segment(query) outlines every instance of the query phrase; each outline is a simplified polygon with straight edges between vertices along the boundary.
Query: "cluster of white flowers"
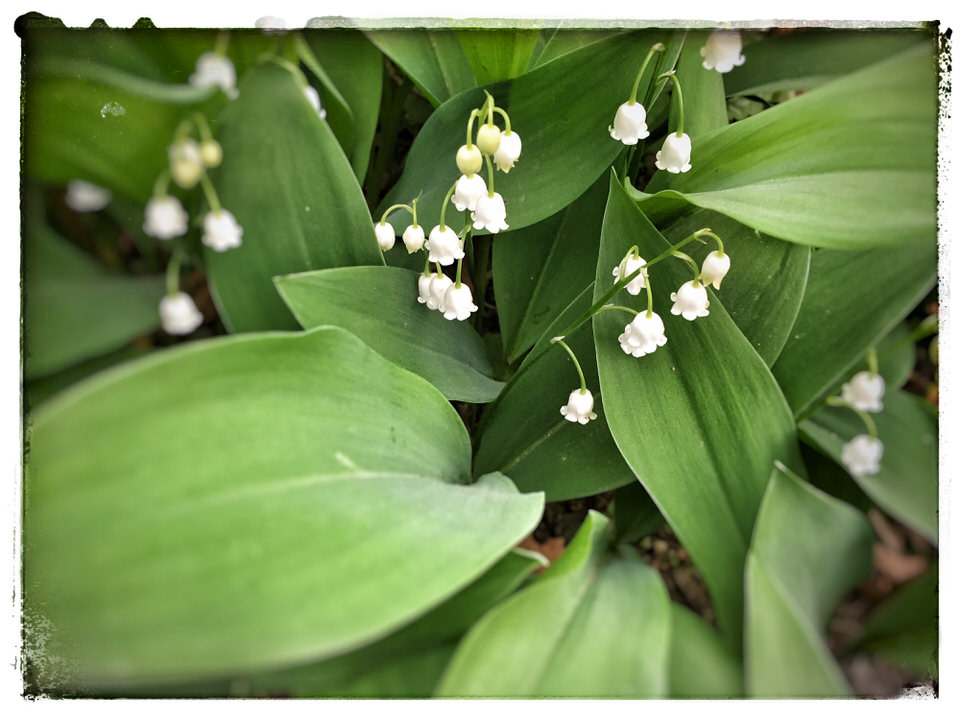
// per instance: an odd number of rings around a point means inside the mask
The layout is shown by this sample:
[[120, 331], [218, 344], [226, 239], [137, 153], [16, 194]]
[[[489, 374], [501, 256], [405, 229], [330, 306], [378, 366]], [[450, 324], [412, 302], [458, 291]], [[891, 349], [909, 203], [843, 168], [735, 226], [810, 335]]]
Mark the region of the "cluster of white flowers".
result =
[[879, 472], [883, 451], [883, 444], [876, 435], [875, 425], [866, 413], [880, 413], [883, 409], [883, 398], [885, 391], [885, 380], [876, 372], [876, 368], [872, 366], [871, 370], [858, 372], [847, 382], [843, 384], [839, 400], [829, 403], [844, 405], [859, 413], [869, 426], [870, 434], [857, 435], [842, 447], [841, 460], [852, 474], [862, 476], [872, 475]]

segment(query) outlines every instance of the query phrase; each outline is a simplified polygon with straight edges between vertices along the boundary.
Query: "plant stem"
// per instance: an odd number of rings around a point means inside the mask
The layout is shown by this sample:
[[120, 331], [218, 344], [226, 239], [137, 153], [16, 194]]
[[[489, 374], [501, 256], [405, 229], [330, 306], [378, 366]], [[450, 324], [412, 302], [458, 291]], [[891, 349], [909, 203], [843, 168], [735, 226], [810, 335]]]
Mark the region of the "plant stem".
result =
[[563, 338], [558, 336], [549, 341], [553, 344], [558, 344], [562, 346], [570, 357], [573, 362], [579, 376], [581, 387], [581, 393], [585, 394], [587, 390], [585, 379], [580, 364], [571, 348], [564, 342]]

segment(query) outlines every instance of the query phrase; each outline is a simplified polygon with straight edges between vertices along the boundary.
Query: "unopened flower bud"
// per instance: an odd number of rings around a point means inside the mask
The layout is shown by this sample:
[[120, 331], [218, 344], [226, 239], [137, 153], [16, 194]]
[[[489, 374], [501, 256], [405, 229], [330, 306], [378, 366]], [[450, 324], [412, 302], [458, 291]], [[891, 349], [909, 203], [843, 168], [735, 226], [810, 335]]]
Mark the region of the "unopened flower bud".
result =
[[462, 145], [457, 152], [456, 159], [457, 166], [461, 173], [468, 176], [478, 173], [482, 169], [483, 163], [482, 154], [479, 148], [475, 145]]
[[218, 142], [211, 138], [201, 143], [200, 148], [201, 156], [203, 164], [208, 168], [212, 168], [217, 167], [221, 164], [223, 155], [222, 148]]
[[184, 138], [171, 145], [168, 151], [171, 177], [177, 185], [185, 189], [192, 189], [204, 174], [205, 168], [201, 153], [200, 147], [196, 141], [191, 138]]
[[396, 234], [393, 226], [389, 223], [382, 221], [374, 225], [377, 241], [382, 251], [389, 251], [395, 244], [396, 238]]
[[480, 124], [477, 135], [477, 145], [482, 153], [486, 155], [494, 155], [497, 151], [500, 145], [501, 139], [501, 132], [498, 126], [490, 123], [488, 124]]

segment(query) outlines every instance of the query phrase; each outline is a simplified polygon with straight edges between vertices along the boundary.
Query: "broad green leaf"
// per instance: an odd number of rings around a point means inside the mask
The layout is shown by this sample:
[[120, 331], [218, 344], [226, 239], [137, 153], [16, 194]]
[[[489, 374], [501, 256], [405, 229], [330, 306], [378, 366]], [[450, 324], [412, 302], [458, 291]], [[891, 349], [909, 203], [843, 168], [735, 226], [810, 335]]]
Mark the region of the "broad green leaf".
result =
[[566, 21], [560, 20], [560, 27], [550, 30], [541, 30], [540, 37], [543, 41], [542, 48], [536, 49], [531, 60], [531, 68], [545, 64], [563, 55], [595, 42], [627, 32], [623, 29], [587, 29], [565, 28], [561, 25]]
[[593, 281], [606, 193], [606, 179], [602, 178], [568, 208], [534, 225], [498, 236], [493, 249], [493, 278], [497, 301], [497, 307], [506, 356], [511, 363], [535, 343], [560, 312], [565, 308]]
[[293, 40], [296, 56], [314, 79], [316, 84], [320, 86], [319, 94], [322, 106], [326, 113], [325, 119], [345, 154], [350, 158], [354, 143], [354, 117], [348, 103], [315, 55], [311, 46], [300, 35]]
[[504, 386], [490, 377], [493, 371], [483, 341], [470, 323], [446, 320], [438, 311], [428, 309], [418, 302], [418, 273], [393, 267], [357, 267], [332, 269], [279, 277], [275, 281], [278, 291], [303, 328], [308, 329], [327, 325], [338, 326], [350, 331], [386, 358], [428, 380], [449, 399], [482, 403], [492, 401]]
[[[728, 124], [724, 86], [724, 75], [713, 70], [708, 70], [703, 67], [703, 58], [699, 52], [705, 43], [709, 33], [702, 31], [689, 31], [687, 35], [677, 63], [676, 74], [682, 84], [682, 89], [685, 105], [684, 132], [693, 138], [698, 138], [713, 130], [724, 127]], [[674, 100], [671, 104], [669, 123], [669, 127], [672, 131], [678, 128], [678, 117], [679, 105]]]
[[[863, 491], [883, 510], [920, 533], [934, 544], [938, 542], [938, 422], [925, 407], [925, 399], [897, 390], [887, 390], [883, 398], [884, 410], [873, 415], [884, 450], [880, 471], [874, 475], [851, 475]], [[854, 412], [846, 408], [824, 407], [800, 424], [801, 435], [810, 443], [842, 465], [842, 446], [857, 435], [867, 433], [864, 424]]]
[[79, 363], [59, 372], [33, 380], [27, 379], [23, 386], [24, 410], [27, 414], [41, 404], [71, 386], [96, 373], [123, 362], [144, 356], [150, 351], [133, 345], [127, 345], [118, 350]]
[[[916, 365], [917, 359], [917, 348], [912, 339], [910, 326], [905, 322], [901, 322], [877, 345], [876, 350], [878, 357], [878, 373], [884, 377], [886, 389], [891, 391], [901, 388], [908, 380]], [[863, 369], [867, 369], [865, 361]]]
[[807, 245], [852, 249], [933, 240], [936, 236], [936, 133], [937, 99], [936, 65], [932, 45], [928, 42], [753, 116], [693, 140], [692, 170], [675, 176], [660, 170], [643, 192], [632, 192], [642, 202], [655, 192], [658, 198], [676, 199], [721, 212], [772, 236]]
[[399, 29], [366, 31], [367, 38], [405, 73], [436, 108], [451, 97], [476, 85], [473, 71], [453, 30]]
[[26, 226], [25, 256], [24, 339], [25, 371], [28, 378], [44, 376], [122, 347], [137, 336], [152, 333], [159, 325], [158, 305], [164, 294], [163, 276], [140, 278], [113, 272], [42, 224], [32, 220]]
[[[619, 105], [626, 100], [643, 59], [654, 42], [668, 42], [668, 47], [649, 67], [640, 86], [640, 96], [656, 97], [660, 90], [647, 92], [654, 73], [673, 66], [682, 44], [682, 35], [651, 31], [620, 35], [585, 46], [515, 79], [485, 87], [511, 116], [512, 129], [522, 138], [523, 154], [509, 174], [496, 173], [495, 190], [503, 196], [507, 212], [506, 221], [513, 230], [537, 223], [567, 207], [604, 173], [625, 146], [611, 138], [608, 129]], [[454, 96], [434, 112], [419, 132], [408, 155], [403, 175], [379, 206], [378, 213], [397, 202], [408, 202], [422, 192], [419, 208], [423, 218], [438, 218], [443, 198], [459, 174], [454, 160], [457, 150], [465, 141], [466, 123], [472, 109], [479, 108], [485, 99], [482, 89], [478, 88]], [[603, 74], [603, 82], [597, 82], [598, 73]]]
[[910, 312], [932, 287], [936, 278], [936, 245], [930, 241], [893, 248], [872, 249], [854, 252], [820, 250], [813, 252], [805, 295], [789, 338], [773, 367], [773, 372], [794, 412], [801, 417], [826, 392], [846, 377], [870, 346], [876, 344]]
[[793, 90], [810, 90], [840, 76], [893, 56], [920, 42], [925, 33], [914, 30], [891, 30], [869, 29], [857, 31], [841, 30], [796, 29], [789, 33], [768, 36], [746, 46], [743, 51], [746, 62], [723, 76], [726, 93], [731, 96]]
[[57, 397], [32, 417], [25, 481], [24, 586], [27, 653], [40, 688], [119, 688], [138, 684], [200, 680], [321, 660], [375, 640], [428, 611], [482, 574], [538, 524], [543, 496], [518, 494], [508, 478], [492, 474], [471, 487], [460, 484], [469, 478], [470, 440], [455, 410], [428, 382], [388, 362], [344, 330], [331, 328], [305, 333], [250, 334], [193, 344], [109, 371]]
[[278, 64], [267, 62], [248, 71], [241, 84], [239, 98], [226, 107], [221, 120], [220, 142], [224, 153], [223, 164], [215, 171], [214, 179], [223, 207], [232, 212], [245, 230], [241, 247], [220, 254], [206, 247], [205, 256], [213, 295], [225, 324], [232, 332], [296, 328], [296, 322], [273, 287], [273, 276], [330, 267], [383, 264], [363, 195], [347, 160], [327, 124], [320, 119], [308, 103], [294, 74]]
[[[723, 291], [711, 295], [709, 315], [692, 322], [671, 314], [670, 293], [689, 279], [690, 270], [679, 260], [669, 259], [650, 268], [655, 311], [664, 321], [668, 342], [653, 353], [639, 359], [624, 353], [617, 340], [630, 318], [625, 312], [604, 312], [594, 316], [593, 323], [604, 411], [618, 449], [688, 551], [706, 581], [722, 628], [731, 644], [739, 643], [742, 609], [742, 570], [755, 518], [774, 460], [779, 460], [792, 467], [800, 467], [793, 418], [768, 368], [734, 324], [722, 305]], [[615, 284], [610, 269], [620, 262], [632, 245], [638, 245], [641, 256], [652, 260], [669, 246], [631, 200], [612, 175], [593, 296], [598, 299]], [[645, 296], [633, 297], [622, 291], [611, 302], [646, 309]]]
[[801, 455], [810, 481], [813, 486], [865, 513], [874, 507], [874, 503], [855, 482], [841, 465], [819, 450], [804, 442], [801, 446]]
[[687, 608], [674, 602], [670, 604], [672, 619], [670, 657], [670, 698], [740, 698], [744, 692], [743, 675], [740, 659], [724, 645], [719, 634], [699, 616]]
[[456, 30], [455, 33], [478, 84], [486, 84], [515, 78], [526, 71], [539, 36], [540, 30], [508, 29], [472, 29], [468, 30]]
[[606, 518], [592, 510], [564, 554], [539, 579], [483, 616], [463, 639], [442, 678], [436, 694], [447, 697], [650, 697], [666, 695], [670, 621], [669, 595], [656, 571], [640, 561], [631, 548], [624, 546], [624, 556], [604, 562], [609, 535]]
[[663, 516], [652, 499], [640, 483], [633, 482], [616, 489], [614, 497], [613, 508], [615, 538], [618, 543], [632, 543], [652, 533], [664, 524]]
[[[699, 210], [669, 226], [663, 232], [664, 237], [673, 245], [702, 228], [709, 227], [722, 238], [725, 250], [731, 257], [731, 269], [722, 282], [719, 293], [725, 309], [767, 365], [772, 366], [789, 337], [803, 300], [812, 249], [772, 238], [713, 211]], [[692, 243], [683, 249], [701, 264], [708, 253], [716, 249], [714, 242], [710, 240], [707, 246]]]
[[871, 570], [872, 530], [864, 515], [845, 504], [818, 491], [779, 464], [773, 471], [759, 514], [747, 562], [745, 589], [747, 597], [745, 625], [745, 675], [748, 694], [755, 697], [828, 697], [848, 695], [849, 690], [841, 672], [827, 648], [822, 633], [837, 601], [851, 588], [866, 578]]

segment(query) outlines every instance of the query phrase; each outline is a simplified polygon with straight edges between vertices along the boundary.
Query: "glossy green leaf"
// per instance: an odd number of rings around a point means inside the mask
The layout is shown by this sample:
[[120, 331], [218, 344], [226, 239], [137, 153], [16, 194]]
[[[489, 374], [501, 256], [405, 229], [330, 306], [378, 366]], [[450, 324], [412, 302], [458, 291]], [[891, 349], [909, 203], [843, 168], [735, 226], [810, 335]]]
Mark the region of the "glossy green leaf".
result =
[[[514, 231], [554, 215], [584, 193], [606, 170], [625, 146], [611, 138], [608, 129], [619, 105], [627, 99], [636, 74], [652, 43], [667, 42], [669, 47], [649, 67], [639, 89], [642, 98], [654, 73], [673, 66], [682, 44], [682, 33], [640, 32], [620, 35], [593, 43], [510, 81], [484, 86], [511, 117], [512, 128], [522, 138], [523, 154], [509, 174], [496, 173], [495, 188], [505, 200], [506, 221]], [[393, 203], [409, 201], [423, 191], [419, 207], [424, 218], [437, 218], [445, 195], [459, 175], [454, 159], [458, 149], [465, 141], [466, 123], [472, 109], [479, 108], [486, 98], [479, 88], [454, 96], [433, 113], [418, 134], [407, 157], [404, 174], [382, 202], [378, 213]], [[598, 73], [603, 73], [603, 82], [597, 82]]]
[[634, 196], [643, 201], [662, 190], [658, 198], [677, 199], [723, 213], [773, 236], [806, 245], [853, 249], [882, 245], [897, 245], [936, 238], [936, 133], [937, 99], [936, 66], [932, 44], [926, 43], [724, 128], [693, 139], [692, 170], [679, 175], [659, 171], [643, 193], [634, 191]]
[[511, 79], [517, 77], [526, 71], [539, 36], [540, 30], [508, 29], [472, 29], [454, 31], [478, 84], [486, 84]]
[[42, 224], [32, 221], [26, 227], [25, 257], [24, 342], [26, 376], [33, 378], [48, 375], [80, 362], [118, 349], [138, 336], [151, 333], [159, 326], [158, 305], [165, 292], [163, 276], [141, 278], [113, 272]]
[[670, 622], [669, 596], [657, 572], [640, 561], [631, 548], [625, 548], [623, 557], [603, 563], [609, 538], [606, 518], [592, 510], [567, 550], [539, 579], [483, 616], [463, 639], [442, 678], [436, 694], [451, 697], [654, 697], [666, 694]]
[[[676, 74], [682, 84], [682, 89], [685, 105], [684, 132], [693, 138], [698, 138], [713, 130], [724, 127], [728, 124], [724, 86], [724, 75], [713, 70], [708, 70], [703, 67], [703, 58], [700, 53], [710, 32], [689, 30], [677, 63]], [[679, 104], [673, 100], [670, 111], [669, 128], [675, 130], [678, 126]]]
[[473, 72], [456, 34], [451, 30], [433, 29], [366, 31], [367, 38], [396, 64], [423, 93], [426, 98], [436, 107], [455, 95], [476, 85]]
[[535, 527], [542, 512], [542, 495], [519, 495], [508, 478], [492, 474], [467, 487], [470, 453], [468, 436], [455, 410], [428, 382], [388, 362], [343, 329], [322, 329], [307, 333], [251, 334], [193, 344], [111, 370], [57, 397], [32, 418], [25, 482], [24, 586], [27, 653], [41, 689], [79, 686], [87, 689], [210, 678], [318, 660], [375, 640], [429, 610], [478, 577]]
[[313, 78], [313, 82], [319, 86], [319, 96], [326, 115], [325, 120], [332, 131], [345, 154], [350, 158], [354, 143], [354, 119], [352, 111], [346, 100], [315, 55], [312, 46], [299, 36], [292, 40], [297, 58]]
[[579, 49], [587, 45], [627, 32], [623, 29], [577, 29], [573, 27], [567, 28], [563, 27], [564, 21], [568, 24], [574, 24], [573, 22], [560, 20], [558, 27], [551, 30], [541, 30], [542, 47], [536, 50], [531, 60], [531, 68], [545, 64], [561, 56]]
[[449, 399], [481, 403], [492, 401], [499, 393], [504, 384], [490, 378], [493, 372], [483, 341], [470, 323], [446, 320], [438, 311], [428, 309], [418, 302], [418, 274], [412, 271], [389, 267], [355, 267], [330, 269], [275, 278], [276, 288], [304, 329], [330, 325], [347, 329], [386, 358], [428, 380]]
[[234, 214], [244, 229], [243, 245], [222, 254], [206, 248], [205, 255], [213, 295], [226, 326], [234, 332], [268, 329], [294, 329], [297, 324], [273, 286], [273, 276], [330, 267], [383, 264], [364, 197], [348, 162], [327, 124], [320, 119], [306, 100], [295, 76], [281, 65], [267, 62], [248, 71], [241, 84], [239, 98], [224, 109], [220, 139], [225, 159], [213, 176], [223, 206]]
[[699, 616], [687, 608], [674, 602], [671, 606], [672, 622], [670, 656], [670, 698], [731, 698], [742, 697], [744, 691], [743, 674], [740, 659], [724, 645], [719, 634]]
[[663, 517], [653, 500], [639, 482], [633, 482], [616, 489], [613, 502], [614, 512], [614, 526], [616, 541], [620, 543], [632, 543], [652, 533], [665, 523]]
[[59, 393], [96, 373], [123, 362], [144, 356], [150, 350], [137, 347], [134, 343], [116, 350], [79, 363], [59, 372], [35, 379], [27, 379], [23, 386], [24, 410], [27, 414], [41, 404]]
[[[873, 415], [884, 450], [880, 471], [874, 475], [851, 475], [863, 491], [883, 510], [915, 530], [936, 545], [938, 538], [938, 422], [925, 407], [925, 399], [900, 391], [889, 389], [883, 397], [884, 411]], [[823, 407], [800, 424], [800, 430], [805, 439], [840, 464], [843, 445], [857, 435], [867, 433], [864, 424], [854, 412], [845, 408]]]
[[865, 516], [847, 505], [816, 490], [780, 465], [774, 469], [761, 507], [748, 558], [745, 585], [747, 597], [745, 627], [745, 675], [748, 694], [755, 697], [834, 697], [850, 693], [840, 670], [830, 654], [822, 634], [837, 601], [850, 589], [866, 578], [871, 570], [871, 547], [873, 532]]
[[[710, 315], [692, 322], [671, 314], [670, 293], [689, 279], [690, 271], [681, 261], [672, 258], [650, 268], [655, 311], [663, 319], [668, 342], [653, 353], [638, 359], [624, 353], [617, 340], [630, 318], [625, 312], [603, 312], [593, 317], [600, 382], [607, 420], [618, 448], [688, 551], [705, 579], [722, 628], [732, 644], [739, 642], [742, 607], [742, 570], [756, 513], [775, 459], [795, 468], [800, 466], [793, 418], [768, 368], [733, 323], [722, 304], [723, 292], [711, 293]], [[652, 260], [669, 246], [631, 200], [612, 175], [593, 296], [597, 299], [615, 284], [609, 270], [620, 262], [630, 247], [637, 244], [641, 256]], [[619, 293], [612, 302], [645, 309], [645, 297]]]
[[876, 249], [853, 252], [818, 250], [812, 256], [806, 292], [789, 338], [772, 370], [795, 414], [802, 415], [824, 394], [844, 378], [871, 346], [876, 344], [910, 312], [932, 287], [936, 277], [936, 245], [930, 241], [888, 249]]

